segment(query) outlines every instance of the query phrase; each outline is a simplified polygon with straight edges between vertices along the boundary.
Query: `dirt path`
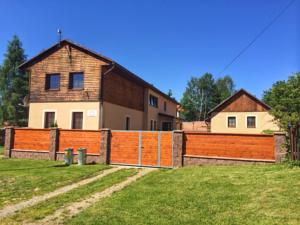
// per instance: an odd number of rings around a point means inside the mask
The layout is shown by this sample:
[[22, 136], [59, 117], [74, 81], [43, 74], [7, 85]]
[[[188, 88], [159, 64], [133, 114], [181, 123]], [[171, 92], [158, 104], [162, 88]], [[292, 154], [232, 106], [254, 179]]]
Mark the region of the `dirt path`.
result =
[[13, 214], [18, 211], [23, 209], [24, 208], [32, 206], [37, 204], [48, 199], [67, 192], [71, 190], [87, 184], [102, 178], [103, 177], [107, 175], [117, 171], [123, 169], [122, 167], [113, 167], [115, 168], [105, 170], [100, 174], [96, 176], [82, 180], [76, 183], [69, 185], [63, 187], [55, 190], [55, 191], [38, 196], [36, 196], [30, 199], [13, 205], [9, 205], [0, 210], [0, 219], [4, 217], [6, 217]]
[[114, 185], [108, 188], [101, 192], [96, 193], [87, 198], [82, 200], [78, 202], [75, 202], [66, 207], [60, 208], [53, 214], [46, 217], [42, 220], [38, 221], [35, 223], [27, 223], [27, 225], [50, 225], [48, 224], [56, 225], [63, 224], [63, 222], [67, 217], [71, 217], [75, 215], [94, 204], [100, 200], [107, 197], [111, 196], [113, 193], [121, 190], [135, 181], [139, 178], [156, 169], [148, 168], [144, 168], [137, 174], [133, 176], [128, 178], [124, 181]]

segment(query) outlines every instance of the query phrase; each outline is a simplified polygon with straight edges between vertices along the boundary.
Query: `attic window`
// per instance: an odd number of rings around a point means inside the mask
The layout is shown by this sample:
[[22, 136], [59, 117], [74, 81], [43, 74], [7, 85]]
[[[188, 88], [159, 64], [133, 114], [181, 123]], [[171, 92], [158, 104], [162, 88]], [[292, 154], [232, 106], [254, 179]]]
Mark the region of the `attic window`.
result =
[[76, 73], [70, 73], [69, 80], [69, 88], [72, 89], [83, 89], [84, 85], [83, 84], [84, 76], [83, 78], [83, 74], [82, 72]]
[[48, 90], [59, 90], [60, 86], [60, 74], [46, 74], [45, 89]]

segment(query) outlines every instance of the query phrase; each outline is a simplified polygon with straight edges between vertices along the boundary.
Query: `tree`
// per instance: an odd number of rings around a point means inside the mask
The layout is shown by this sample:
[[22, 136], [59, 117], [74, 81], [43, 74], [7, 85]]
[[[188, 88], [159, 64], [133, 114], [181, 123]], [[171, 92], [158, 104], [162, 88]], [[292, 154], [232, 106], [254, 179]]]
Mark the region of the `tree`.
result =
[[235, 88], [234, 82], [232, 78], [229, 76], [227, 74], [224, 78], [220, 78], [216, 80], [216, 84], [217, 94], [216, 99], [217, 97], [217, 102], [219, 102], [219, 103], [233, 94], [234, 94]]
[[206, 119], [209, 111], [218, 104], [233, 93], [234, 84], [232, 79], [228, 76], [219, 79], [215, 81], [212, 74], [206, 72], [203, 76], [199, 77], [192, 77], [190, 81], [188, 82], [187, 87], [183, 95], [181, 102], [183, 109], [181, 115], [186, 121], [202, 120]]
[[27, 117], [26, 113], [27, 109], [23, 105], [23, 99], [28, 93], [28, 74], [19, 70], [18, 66], [24, 62], [25, 62], [26, 58], [22, 44], [18, 37], [15, 34], [12, 39], [8, 44], [7, 50], [3, 64], [0, 71], [0, 93], [1, 97], [0, 114], [0, 120], [1, 124], [5, 123], [9, 123], [13, 125], [17, 125], [22, 126], [26, 125], [27, 121]]
[[300, 72], [299, 72], [289, 77], [287, 81], [279, 81], [273, 84], [272, 88], [264, 92], [263, 97], [263, 101], [272, 107], [271, 113], [275, 118], [282, 129], [290, 132], [291, 136], [290, 144], [292, 153], [292, 157], [294, 160], [294, 152], [299, 151], [297, 144], [299, 147], [299, 143], [296, 141], [299, 140], [300, 118]]

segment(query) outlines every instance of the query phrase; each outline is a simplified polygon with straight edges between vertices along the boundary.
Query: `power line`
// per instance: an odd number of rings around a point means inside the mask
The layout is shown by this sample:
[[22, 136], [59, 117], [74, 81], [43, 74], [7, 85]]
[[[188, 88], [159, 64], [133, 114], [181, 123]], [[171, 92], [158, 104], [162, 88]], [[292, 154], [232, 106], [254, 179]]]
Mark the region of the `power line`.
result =
[[288, 9], [296, 0], [292, 0], [274, 17], [255, 37], [254, 37], [252, 41], [248, 44], [232, 59], [219, 73], [219, 75], [220, 75], [232, 65], [236, 60], [252, 46], [267, 30], [283, 15]]

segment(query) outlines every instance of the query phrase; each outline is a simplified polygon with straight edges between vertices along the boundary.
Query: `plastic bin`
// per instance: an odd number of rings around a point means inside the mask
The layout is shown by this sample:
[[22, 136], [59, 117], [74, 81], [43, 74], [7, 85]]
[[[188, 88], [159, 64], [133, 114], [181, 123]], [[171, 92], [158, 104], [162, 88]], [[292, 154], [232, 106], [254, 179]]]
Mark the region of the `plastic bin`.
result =
[[71, 165], [73, 162], [73, 148], [66, 148], [64, 152], [65, 153], [64, 155], [64, 159], [65, 165]]
[[79, 148], [78, 151], [78, 165], [85, 165], [86, 163], [86, 148]]

